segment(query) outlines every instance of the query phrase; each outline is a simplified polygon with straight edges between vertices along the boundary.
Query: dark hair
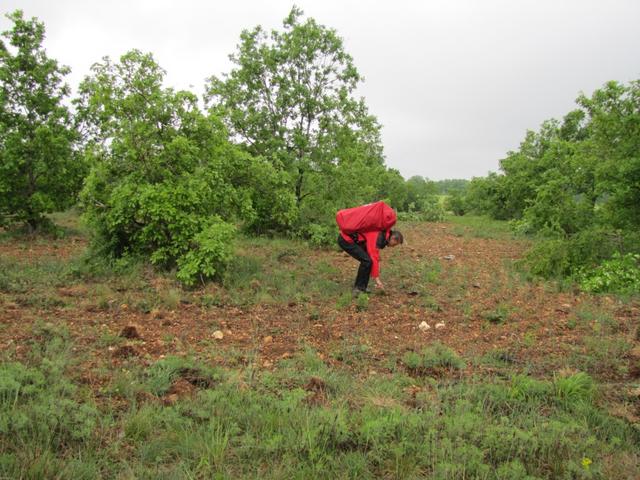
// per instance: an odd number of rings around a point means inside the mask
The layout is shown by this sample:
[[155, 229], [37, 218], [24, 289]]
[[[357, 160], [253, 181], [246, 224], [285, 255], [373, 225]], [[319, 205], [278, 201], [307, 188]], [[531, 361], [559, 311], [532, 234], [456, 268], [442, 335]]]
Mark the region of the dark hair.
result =
[[393, 238], [395, 238], [398, 244], [403, 244], [403, 236], [401, 232], [397, 230], [391, 230], [389, 240], [390, 240]]

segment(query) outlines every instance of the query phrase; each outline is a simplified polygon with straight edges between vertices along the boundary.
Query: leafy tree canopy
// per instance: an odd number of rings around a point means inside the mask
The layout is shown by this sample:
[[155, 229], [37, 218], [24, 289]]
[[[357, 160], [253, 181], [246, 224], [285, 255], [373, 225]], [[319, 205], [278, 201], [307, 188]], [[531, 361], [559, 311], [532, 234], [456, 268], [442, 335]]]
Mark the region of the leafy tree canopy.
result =
[[63, 101], [70, 91], [63, 79], [70, 69], [59, 65], [57, 61], [48, 57], [42, 45], [45, 37], [45, 26], [35, 19], [25, 19], [19, 10], [6, 16], [13, 22], [13, 29], [1, 33], [4, 40], [0, 41], [0, 223], [26, 222], [32, 230], [47, 223], [45, 214], [66, 208], [74, 203], [85, 169], [74, 149], [77, 133], [72, 124], [70, 114]]
[[92, 167], [81, 196], [87, 218], [97, 234], [95, 243], [107, 254], [117, 257], [132, 255], [147, 257], [155, 264], [164, 267], [178, 266], [178, 277], [188, 283], [220, 273], [231, 256], [230, 242], [236, 222], [256, 223], [265, 217], [287, 223], [293, 204], [293, 197], [278, 194], [282, 179], [269, 163], [246, 153], [229, 143], [227, 132], [221, 121], [200, 111], [194, 94], [162, 87], [164, 72], [150, 55], [135, 50], [125, 54], [116, 64], [107, 58], [92, 67], [92, 74], [82, 82], [77, 107], [84, 138], [86, 156]]
[[364, 100], [355, 96], [355, 89], [362, 79], [337, 33], [312, 19], [302, 20], [302, 11], [294, 7], [284, 21], [282, 30], [267, 33], [260, 26], [242, 32], [237, 50], [230, 58], [234, 65], [232, 71], [221, 78], [209, 78], [207, 100], [212, 112], [220, 114], [234, 139], [249, 153], [269, 159], [274, 167], [287, 173], [299, 212], [297, 228], [302, 231], [312, 222], [329, 222], [337, 209], [394, 195], [390, 201], [400, 203], [404, 194], [404, 188], [397, 189], [397, 173], [385, 168], [378, 121], [368, 111]]

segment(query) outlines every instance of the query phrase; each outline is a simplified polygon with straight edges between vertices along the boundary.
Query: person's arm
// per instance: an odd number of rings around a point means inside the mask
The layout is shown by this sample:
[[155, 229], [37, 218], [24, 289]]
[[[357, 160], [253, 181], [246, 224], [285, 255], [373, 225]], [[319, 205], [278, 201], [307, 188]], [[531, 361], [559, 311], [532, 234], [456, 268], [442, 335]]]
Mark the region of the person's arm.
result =
[[369, 232], [361, 234], [366, 238], [366, 247], [367, 251], [372, 261], [372, 265], [371, 276], [376, 280], [376, 284], [380, 287], [381, 281], [379, 284], [379, 272], [380, 274], [379, 265], [380, 257], [378, 247], [377, 249], [376, 243], [379, 232]]

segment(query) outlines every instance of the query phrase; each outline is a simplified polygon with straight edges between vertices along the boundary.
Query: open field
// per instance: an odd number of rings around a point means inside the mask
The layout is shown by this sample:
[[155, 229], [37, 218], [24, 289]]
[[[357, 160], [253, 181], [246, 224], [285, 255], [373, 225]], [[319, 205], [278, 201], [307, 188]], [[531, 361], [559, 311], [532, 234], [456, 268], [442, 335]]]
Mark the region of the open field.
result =
[[181, 289], [170, 274], [159, 274], [145, 266], [111, 266], [84, 259], [88, 240], [73, 215], [56, 219], [66, 227], [60, 238], [23, 238], [4, 233], [0, 235], [0, 416], [0, 478], [436, 478], [441, 479], [638, 478], [640, 467], [640, 303], [637, 298], [589, 295], [530, 279], [516, 265], [531, 241], [513, 237], [504, 224], [478, 218], [457, 218], [445, 223], [401, 224], [406, 245], [383, 251], [382, 275], [388, 290], [352, 301], [350, 291], [357, 263], [338, 250], [317, 251], [293, 240], [240, 238], [237, 256], [221, 283], [210, 283], [192, 290]]

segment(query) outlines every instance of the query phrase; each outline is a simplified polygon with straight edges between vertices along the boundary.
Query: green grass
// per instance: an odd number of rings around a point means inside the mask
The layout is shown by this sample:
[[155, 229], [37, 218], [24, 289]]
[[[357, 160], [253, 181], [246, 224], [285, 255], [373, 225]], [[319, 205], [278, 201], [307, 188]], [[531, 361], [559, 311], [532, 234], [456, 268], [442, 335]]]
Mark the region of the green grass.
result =
[[483, 312], [481, 315], [485, 320], [493, 324], [502, 324], [508, 321], [511, 316], [513, 312], [513, 308], [509, 305], [505, 303], [500, 303], [494, 308]]
[[259, 303], [269, 303], [274, 304], [294, 302], [304, 303], [313, 300], [324, 300], [337, 297], [347, 289], [350, 293], [350, 285], [338, 273], [337, 269], [325, 261], [317, 259], [313, 249], [302, 241], [243, 237], [239, 239], [238, 254], [228, 267], [224, 275], [223, 282], [225, 289], [223, 302], [240, 305], [249, 305]]
[[465, 362], [451, 349], [439, 343], [436, 343], [423, 349], [419, 352], [409, 351], [404, 354], [402, 361], [411, 373], [412, 372], [423, 375], [428, 374], [440, 374], [444, 370], [459, 370], [465, 367]]
[[497, 220], [484, 216], [465, 215], [461, 216], [448, 215], [445, 220], [453, 226], [452, 231], [456, 236], [477, 238], [498, 239], [513, 239], [515, 236], [508, 222]]
[[[409, 478], [424, 477], [440, 479], [611, 478], [631, 478], [638, 464], [639, 431], [600, 408], [595, 382], [585, 373], [544, 381], [521, 375], [502, 380], [491, 377], [453, 381], [412, 378], [399, 372], [361, 379], [325, 364], [311, 348], [271, 371], [253, 372], [208, 367], [196, 358], [167, 358], [145, 367], [132, 363], [113, 377], [113, 382], [102, 390], [100, 404], [72, 378], [77, 362], [69, 348], [73, 341], [65, 331], [48, 324], [41, 325], [29, 361], [10, 361], [0, 364], [0, 478]], [[436, 346], [431, 353], [422, 352], [420, 364], [460, 366], [459, 358]], [[168, 402], [162, 400], [178, 377], [194, 386], [194, 393]], [[367, 351], [347, 349], [343, 354], [358, 357]]]
[[62, 260], [54, 258], [44, 258], [28, 262], [7, 256], [5, 257], [0, 257], [0, 292], [15, 294], [24, 294], [33, 289], [60, 286], [64, 285], [68, 282], [67, 273], [67, 263]]

